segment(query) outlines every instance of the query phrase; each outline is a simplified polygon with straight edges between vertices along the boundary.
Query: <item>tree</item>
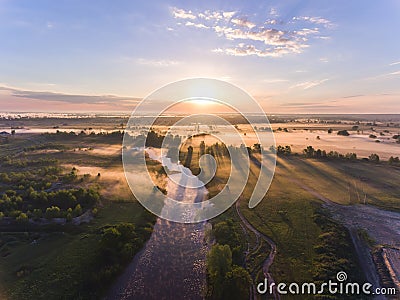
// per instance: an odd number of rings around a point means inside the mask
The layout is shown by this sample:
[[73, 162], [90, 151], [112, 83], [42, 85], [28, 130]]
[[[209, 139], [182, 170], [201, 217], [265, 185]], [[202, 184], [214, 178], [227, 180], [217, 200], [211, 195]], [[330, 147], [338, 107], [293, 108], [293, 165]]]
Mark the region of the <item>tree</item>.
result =
[[311, 158], [314, 157], [315, 153], [315, 149], [311, 146], [307, 146], [307, 148], [303, 150], [304, 153], [307, 158]]
[[380, 158], [378, 157], [380, 156], [374, 153], [369, 156], [369, 160], [375, 162], [379, 162]]
[[46, 218], [50, 219], [52, 218], [56, 218], [60, 216], [60, 208], [56, 206], [52, 206], [47, 208], [45, 213], [46, 217]]
[[111, 227], [104, 230], [100, 242], [104, 251], [113, 253], [117, 251], [117, 245], [119, 244], [119, 240], [121, 236], [121, 234], [115, 227]]
[[200, 144], [200, 156], [201, 156], [205, 154], [206, 146], [204, 141], [201, 141]]
[[357, 160], [357, 156], [356, 153], [347, 153], [345, 156], [345, 158], [353, 161]]
[[38, 219], [42, 217], [42, 210], [40, 209], [34, 209], [33, 211], [33, 215], [34, 219]]
[[77, 216], [81, 215], [82, 213], [82, 208], [80, 204], [77, 204], [74, 209], [74, 215]]
[[251, 277], [247, 270], [242, 267], [238, 266], [234, 266], [232, 270], [226, 274], [226, 277], [224, 286], [223, 299], [230, 299], [234, 300], [249, 299], [250, 295], [250, 288], [252, 281]]
[[291, 147], [287, 145], [286, 146], [282, 146], [278, 145], [278, 147], [276, 149], [276, 153], [279, 155], [283, 154], [286, 155], [290, 155], [292, 152]]
[[229, 245], [225, 245], [215, 244], [207, 254], [207, 259], [206, 263], [207, 267], [207, 271], [210, 279], [211, 293], [213, 298], [220, 299], [222, 295], [223, 291], [224, 283], [226, 274], [232, 270], [232, 253]]
[[16, 219], [17, 222], [24, 223], [28, 222], [28, 216], [24, 213], [21, 212], [19, 216]]
[[106, 228], [103, 232], [100, 243], [103, 253], [107, 259], [112, 261], [125, 260], [129, 260], [133, 255], [139, 248], [143, 241], [139, 239], [135, 230], [134, 224], [130, 223], [120, 223], [120, 224]]
[[191, 163], [193, 154], [193, 148], [194, 147], [190, 146], [186, 149], [188, 150], [186, 158], [184, 165], [186, 168], [190, 168]]
[[238, 264], [242, 263], [243, 257], [243, 249], [241, 249], [242, 242], [239, 235], [235, 229], [235, 222], [231, 219], [227, 219], [229, 220], [219, 222], [214, 226], [213, 230], [213, 234], [217, 242], [221, 245], [229, 245], [231, 249], [232, 253], [232, 262]]
[[388, 163], [392, 165], [395, 164], [399, 164], [400, 160], [399, 157], [395, 157], [391, 156], [388, 161]]
[[337, 134], [337, 135], [348, 136], [350, 135], [347, 130], [340, 130], [342, 131], [338, 131]]

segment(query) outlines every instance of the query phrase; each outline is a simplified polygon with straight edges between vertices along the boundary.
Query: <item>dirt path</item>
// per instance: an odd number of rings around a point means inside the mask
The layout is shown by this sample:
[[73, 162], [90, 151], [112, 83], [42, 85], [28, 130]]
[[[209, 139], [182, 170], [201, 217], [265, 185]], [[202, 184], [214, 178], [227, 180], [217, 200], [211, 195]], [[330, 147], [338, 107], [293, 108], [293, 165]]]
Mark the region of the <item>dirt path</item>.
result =
[[[267, 278], [269, 284], [275, 283], [273, 278], [269, 270], [269, 269], [273, 262], [276, 254], [277, 253], [277, 249], [276, 245], [272, 239], [260, 232], [252, 226], [248, 220], [244, 217], [240, 210], [240, 202], [243, 198], [239, 198], [235, 205], [237, 214], [246, 228], [251, 231], [256, 235], [258, 242], [260, 238], [264, 240], [270, 246], [271, 250], [266, 260], [264, 261], [262, 269], [265, 277]], [[273, 291], [274, 299], [280, 299], [279, 292], [278, 294], [274, 285]], [[256, 299], [256, 290], [253, 284], [252, 292], [253, 291], [252, 295], [252, 299]]]

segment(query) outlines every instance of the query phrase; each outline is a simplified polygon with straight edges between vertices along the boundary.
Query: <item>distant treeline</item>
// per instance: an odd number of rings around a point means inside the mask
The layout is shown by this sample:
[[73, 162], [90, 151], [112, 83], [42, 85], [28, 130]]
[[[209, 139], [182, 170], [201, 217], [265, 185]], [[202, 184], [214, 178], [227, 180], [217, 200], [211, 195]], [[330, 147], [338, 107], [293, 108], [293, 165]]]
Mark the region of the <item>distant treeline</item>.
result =
[[74, 131], [61, 131], [57, 130], [56, 133], [44, 133], [41, 135], [47, 137], [51, 137], [62, 140], [68, 139], [66, 140], [72, 140], [78, 137], [94, 137], [101, 138], [106, 137], [104, 138], [115, 140], [115, 139], [123, 141], [122, 140], [124, 135], [124, 131], [119, 130], [117, 131], [108, 132], [104, 132], [94, 133], [96, 132], [92, 131], [89, 133], [83, 130], [81, 132], [77, 133]]
[[[344, 154], [340, 153], [336, 151], [329, 151], [329, 152], [320, 149], [316, 149], [312, 146], [307, 146], [301, 153], [304, 157], [308, 158], [325, 159], [340, 159], [354, 161], [358, 160], [357, 154], [352, 152]], [[280, 145], [276, 147], [272, 146], [268, 149], [276, 154], [281, 156], [286, 155], [300, 155], [297, 153], [293, 153], [291, 147], [287, 145], [283, 146]], [[360, 160], [367, 161], [376, 162], [376, 163], [381, 161], [379, 155], [373, 152], [368, 158], [363, 158]], [[392, 156], [388, 159], [388, 163], [392, 165], [400, 165], [400, 161], [399, 157]], [[257, 144], [253, 148], [253, 152], [256, 148]]]

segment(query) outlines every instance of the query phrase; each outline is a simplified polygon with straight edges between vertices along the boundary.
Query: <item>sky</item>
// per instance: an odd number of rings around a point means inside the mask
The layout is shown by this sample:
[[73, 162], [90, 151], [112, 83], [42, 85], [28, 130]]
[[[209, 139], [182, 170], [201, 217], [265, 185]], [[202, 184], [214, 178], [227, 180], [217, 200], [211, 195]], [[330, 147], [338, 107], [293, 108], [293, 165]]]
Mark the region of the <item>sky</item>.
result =
[[132, 111], [140, 100], [166, 84], [188, 78], [200, 77], [224, 80], [242, 88], [255, 98], [267, 113], [400, 113], [400, 0], [367, 1], [319, 0], [255, 1], [251, 0], [201, 1], [93, 1], [0, 0], [0, 111], [72, 112], [77, 111]]

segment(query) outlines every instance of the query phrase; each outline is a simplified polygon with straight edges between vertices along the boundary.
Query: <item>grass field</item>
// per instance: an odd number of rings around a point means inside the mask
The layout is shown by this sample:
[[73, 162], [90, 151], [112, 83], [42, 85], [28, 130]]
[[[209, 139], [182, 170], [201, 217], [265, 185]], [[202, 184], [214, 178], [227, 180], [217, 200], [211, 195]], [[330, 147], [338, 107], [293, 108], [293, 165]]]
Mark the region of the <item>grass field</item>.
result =
[[[23, 160], [54, 159], [67, 171], [76, 166], [79, 177], [88, 172], [93, 178], [84, 184], [95, 184], [99, 187], [102, 197], [98, 205], [98, 214], [89, 224], [77, 226], [67, 225], [63, 226], [53, 225], [33, 230], [29, 226], [0, 231], [0, 280], [1, 284], [0, 295], [5, 294], [14, 299], [79, 299], [96, 298], [106, 290], [107, 284], [93, 291], [93, 284], [96, 277], [102, 229], [106, 226], [123, 222], [133, 223], [140, 227], [154, 221], [154, 216], [149, 215], [141, 205], [133, 199], [125, 182], [121, 165], [120, 140], [96, 136], [70, 137], [51, 135], [27, 135], [26, 139], [17, 136], [11, 143], [0, 145], [0, 154], [2, 158], [9, 156]], [[365, 204], [400, 212], [399, 187], [400, 168], [386, 164], [361, 161], [308, 159], [298, 155], [278, 156], [275, 175], [271, 187], [262, 202], [255, 209], [248, 209], [246, 200], [241, 202], [241, 212], [256, 229], [269, 237], [276, 243], [278, 251], [270, 270], [277, 282], [309, 282], [329, 275], [339, 267], [321, 256], [321, 252], [334, 258], [347, 268], [348, 274], [357, 281], [363, 278], [358, 271], [357, 260], [347, 230], [329, 217], [329, 213], [321, 208], [322, 201], [303, 188], [298, 183], [311, 187], [316, 193], [337, 203], [346, 205]], [[245, 265], [256, 283], [262, 280], [261, 265], [268, 254], [268, 245], [262, 242], [257, 244], [256, 237], [243, 229], [235, 210], [231, 208], [210, 222], [214, 224], [231, 218], [235, 223], [235, 230], [240, 237], [243, 249], [249, 248], [250, 252]], [[227, 157], [217, 153], [215, 157], [218, 165], [216, 176], [207, 186], [211, 196], [218, 193], [226, 182], [232, 165]], [[248, 200], [259, 171], [255, 164], [251, 164], [251, 171], [243, 197]], [[192, 140], [183, 147], [194, 146], [191, 168], [194, 172], [199, 172], [199, 145]], [[343, 252], [335, 246], [328, 252], [326, 244], [331, 242], [346, 250]], [[94, 178], [100, 172], [100, 178]]]
[[400, 211], [400, 202], [398, 196], [400, 192], [399, 180], [400, 176], [400, 168], [396, 166], [392, 166], [385, 164], [377, 164], [369, 162], [359, 161], [333, 160], [326, 160], [306, 159], [294, 156], [282, 157], [278, 159], [278, 170], [281, 169], [288, 178], [301, 180], [305, 184], [311, 187], [320, 194], [333, 201], [342, 204], [368, 204], [391, 210]]
[[[10, 143], [1, 146], [1, 155], [10, 157], [15, 161], [36, 161], [42, 159], [53, 160], [68, 172], [73, 166], [77, 168], [78, 179], [85, 174], [91, 174], [90, 178], [84, 181], [61, 186], [73, 187], [77, 185], [94, 185], [100, 190], [101, 200], [96, 206], [97, 214], [89, 224], [77, 226], [51, 224], [43, 227], [33, 226], [29, 224], [8, 227], [3, 224], [0, 234], [0, 270], [1, 294], [12, 299], [96, 299], [106, 291], [108, 286], [116, 276], [112, 271], [107, 280], [108, 274], [101, 274], [103, 281], [106, 277], [106, 283], [101, 286], [97, 285], [99, 272], [103, 272], [101, 257], [101, 240], [103, 229], [111, 225], [127, 222], [135, 224], [136, 228], [147, 227], [156, 220], [133, 198], [125, 181], [121, 164], [120, 139], [92, 136], [65, 138], [55, 135], [27, 135], [24, 139], [20, 137], [12, 139]], [[13, 167], [1, 172], [22, 171], [20, 167]], [[97, 173], [101, 173], [101, 177], [97, 177]], [[28, 166], [24, 171], [30, 171]]]

